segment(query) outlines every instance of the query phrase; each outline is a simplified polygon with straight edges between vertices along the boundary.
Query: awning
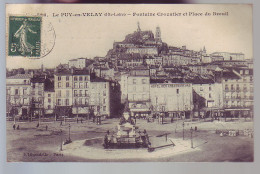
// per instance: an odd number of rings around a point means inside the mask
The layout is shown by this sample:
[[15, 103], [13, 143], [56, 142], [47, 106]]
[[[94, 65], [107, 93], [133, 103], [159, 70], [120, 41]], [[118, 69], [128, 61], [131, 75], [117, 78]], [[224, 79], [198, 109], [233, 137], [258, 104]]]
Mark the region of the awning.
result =
[[246, 108], [228, 108], [223, 110], [227, 111], [250, 111], [252, 109]]

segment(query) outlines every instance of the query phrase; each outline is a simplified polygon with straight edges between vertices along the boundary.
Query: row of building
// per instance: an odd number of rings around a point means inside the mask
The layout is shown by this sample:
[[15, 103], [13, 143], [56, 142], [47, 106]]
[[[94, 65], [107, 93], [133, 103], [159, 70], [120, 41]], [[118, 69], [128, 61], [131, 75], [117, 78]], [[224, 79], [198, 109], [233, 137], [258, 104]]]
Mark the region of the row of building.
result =
[[7, 78], [7, 113], [12, 115], [29, 116], [57, 115], [60, 116], [93, 115], [118, 116], [122, 105], [127, 104], [131, 111], [132, 115], [147, 116], [153, 113], [163, 113], [170, 116], [183, 115], [188, 117], [193, 116], [202, 116], [210, 112], [210, 114], [216, 112], [218, 116], [228, 111], [229, 115], [238, 114], [252, 116], [253, 104], [253, 71], [249, 68], [239, 67], [241, 68], [227, 68], [214, 71], [214, 78], [204, 78], [200, 76], [189, 78], [190, 77], [170, 78], [151, 78], [149, 69], [135, 69], [121, 74], [119, 83], [113, 81], [98, 77], [85, 70], [69, 69], [71, 70], [64, 69], [56, 72], [53, 79], [50, 79], [45, 76], [38, 76], [34, 77], [28, 74], [18, 74]]
[[104, 79], [91, 74], [85, 70], [77, 70], [73, 69], [69, 70], [66, 69], [55, 72], [54, 79], [50, 79], [45, 76], [40, 76], [34, 77], [28, 74], [17, 74], [17, 75], [8, 77], [6, 81], [7, 93], [7, 114], [14, 115], [18, 115], [22, 117], [34, 117], [47, 115], [68, 116], [76, 116], [80, 115], [85, 116], [90, 114], [107, 116], [108, 117], [116, 115], [118, 110], [120, 93], [119, 86], [115, 82]]
[[225, 113], [228, 116], [253, 116], [253, 74], [252, 69], [246, 68], [237, 68], [235, 69], [228, 69], [215, 71], [214, 75], [214, 79], [192, 78], [181, 78], [177, 79], [167, 78], [153, 79], [148, 74], [144, 75], [144, 73], [141, 74], [133, 70], [131, 73], [126, 73], [121, 76], [120, 84], [122, 93], [121, 96], [121, 101], [128, 103], [132, 115], [145, 116], [155, 113], [162, 113], [171, 116], [183, 116], [187, 117], [200, 116], [202, 117], [207, 116], [223, 116]]
[[250, 60], [245, 60], [244, 53], [236, 53], [216, 52], [208, 55], [205, 47], [199, 51], [188, 50], [186, 46], [178, 47], [169, 46], [162, 41], [160, 27], [156, 28], [155, 36], [151, 31], [141, 31], [139, 24], [136, 32], [126, 36], [124, 41], [120, 42], [114, 42], [113, 49], [109, 50], [107, 56], [103, 57], [95, 57], [94, 59], [80, 58], [69, 60], [68, 64], [61, 64], [57, 66], [55, 70], [47, 70], [43, 68], [36, 70], [28, 70], [18, 69], [17, 71], [7, 72], [7, 113], [10, 115], [30, 116], [55, 115], [61, 116], [96, 115], [102, 115], [110, 117], [118, 116], [124, 107], [124, 105], [128, 105], [133, 116], [144, 116], [159, 113], [170, 116], [196, 117], [213, 116], [233, 115], [234, 116], [252, 116], [253, 108], [253, 62]]

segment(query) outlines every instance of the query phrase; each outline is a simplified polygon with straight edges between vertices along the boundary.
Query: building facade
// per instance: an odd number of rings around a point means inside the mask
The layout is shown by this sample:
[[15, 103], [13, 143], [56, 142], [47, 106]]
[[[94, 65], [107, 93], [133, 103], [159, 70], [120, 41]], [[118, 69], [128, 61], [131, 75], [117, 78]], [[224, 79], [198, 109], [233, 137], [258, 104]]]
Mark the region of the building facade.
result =
[[30, 113], [32, 117], [38, 117], [36, 118], [43, 117], [44, 115], [44, 92], [46, 77], [42, 77], [38, 76], [40, 77], [35, 77], [31, 78], [31, 104], [30, 108], [31, 112]]
[[153, 112], [158, 113], [163, 113], [166, 115], [173, 117], [177, 117], [181, 116], [185, 117], [189, 117], [193, 108], [192, 95], [192, 84], [188, 83], [151, 83], [150, 87], [150, 91], [151, 103]]
[[254, 92], [253, 85], [253, 74], [252, 70], [248, 69], [228, 69], [230, 70], [223, 71], [222, 86], [223, 84], [224, 94], [224, 106], [227, 116], [236, 117], [253, 117], [253, 90]]
[[148, 116], [148, 115], [150, 112], [150, 78], [149, 76], [131, 75], [127, 77], [127, 98], [130, 111], [132, 116]]
[[72, 92], [73, 90], [72, 99], [72, 114], [77, 116], [81, 115], [82, 116], [87, 116], [89, 112], [90, 104], [90, 73], [89, 75], [88, 71], [80, 70], [81, 71], [74, 70], [72, 74], [72, 85], [73, 83]]
[[28, 117], [29, 113], [30, 113], [31, 97], [31, 82], [30, 80], [32, 76], [27, 74], [18, 74], [13, 76], [7, 77], [6, 82], [6, 103], [7, 115], [10, 116]]
[[91, 112], [93, 112], [95, 116], [105, 116], [109, 117], [111, 116], [110, 107], [110, 83], [108, 80], [96, 77], [92, 79], [91, 78], [91, 82], [90, 98], [90, 106]]

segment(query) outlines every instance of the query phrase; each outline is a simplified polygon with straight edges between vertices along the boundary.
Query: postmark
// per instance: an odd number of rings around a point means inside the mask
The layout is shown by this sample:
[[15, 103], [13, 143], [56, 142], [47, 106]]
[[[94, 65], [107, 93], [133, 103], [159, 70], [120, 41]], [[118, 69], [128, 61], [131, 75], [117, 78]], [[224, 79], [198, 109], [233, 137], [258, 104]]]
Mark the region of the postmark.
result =
[[9, 36], [8, 51], [8, 55], [11, 56], [15, 56], [34, 57], [40, 57], [41, 55], [41, 30], [42, 18], [40, 17], [17, 16], [10, 16], [9, 19]]

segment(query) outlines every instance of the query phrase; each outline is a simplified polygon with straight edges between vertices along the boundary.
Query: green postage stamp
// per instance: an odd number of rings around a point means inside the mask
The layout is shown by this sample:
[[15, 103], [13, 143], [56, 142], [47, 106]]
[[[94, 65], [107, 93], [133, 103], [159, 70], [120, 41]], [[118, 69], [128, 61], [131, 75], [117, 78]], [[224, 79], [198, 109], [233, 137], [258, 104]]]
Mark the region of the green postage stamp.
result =
[[8, 55], [11, 56], [15, 56], [34, 57], [40, 57], [41, 55], [41, 24], [42, 18], [40, 17], [15, 16], [14, 16], [10, 16], [9, 19], [9, 32]]

